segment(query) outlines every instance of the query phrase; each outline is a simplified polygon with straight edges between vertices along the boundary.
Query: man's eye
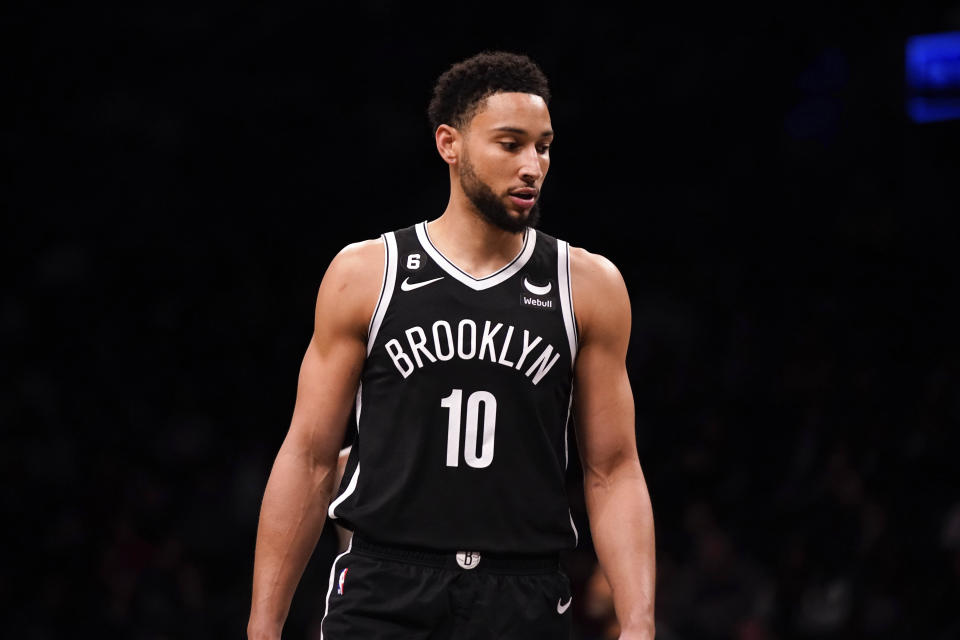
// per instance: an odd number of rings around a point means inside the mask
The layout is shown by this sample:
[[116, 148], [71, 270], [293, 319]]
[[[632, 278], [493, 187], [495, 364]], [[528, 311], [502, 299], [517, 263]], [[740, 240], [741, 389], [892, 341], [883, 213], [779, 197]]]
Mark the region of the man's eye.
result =
[[539, 145], [537, 148], [538, 153], [543, 154], [547, 153], [550, 149], [550, 145]]
[[514, 142], [505, 141], [500, 143], [503, 148], [509, 151], [516, 150], [519, 146], [519, 144]]

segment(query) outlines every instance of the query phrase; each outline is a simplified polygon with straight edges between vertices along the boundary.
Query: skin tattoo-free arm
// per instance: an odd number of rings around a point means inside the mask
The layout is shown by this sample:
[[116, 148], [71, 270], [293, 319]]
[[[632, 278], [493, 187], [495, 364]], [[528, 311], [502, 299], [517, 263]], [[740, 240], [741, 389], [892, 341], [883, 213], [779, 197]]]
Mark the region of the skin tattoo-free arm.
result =
[[250, 640], [273, 640], [279, 638], [297, 585], [324, 525], [326, 510], [333, 492], [338, 454], [366, 355], [366, 331], [379, 291], [384, 259], [383, 243], [378, 240], [348, 246], [334, 258], [324, 277], [318, 292], [314, 332], [301, 365], [295, 409], [288, 432], [277, 456], [267, 484], [261, 508], [256, 545], [252, 599], [248, 630]]
[[581, 333], [579, 350], [575, 367], [575, 405], [578, 442], [584, 473], [584, 487], [587, 510], [598, 560], [612, 588], [615, 610], [621, 626], [621, 638], [652, 640], [654, 636], [655, 548], [652, 507], [637, 453], [634, 426], [634, 403], [625, 363], [631, 323], [630, 304], [624, 281], [616, 267], [606, 259], [579, 249], [571, 251], [572, 292]]

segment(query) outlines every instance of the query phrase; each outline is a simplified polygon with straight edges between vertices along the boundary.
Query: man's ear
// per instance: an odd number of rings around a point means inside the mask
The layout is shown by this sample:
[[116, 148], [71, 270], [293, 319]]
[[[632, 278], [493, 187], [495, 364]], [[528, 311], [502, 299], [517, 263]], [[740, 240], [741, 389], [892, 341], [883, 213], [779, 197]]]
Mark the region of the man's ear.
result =
[[435, 133], [435, 139], [438, 152], [445, 162], [450, 165], [455, 165], [458, 161], [461, 149], [462, 141], [462, 137], [459, 131], [455, 128], [445, 124], [440, 124]]

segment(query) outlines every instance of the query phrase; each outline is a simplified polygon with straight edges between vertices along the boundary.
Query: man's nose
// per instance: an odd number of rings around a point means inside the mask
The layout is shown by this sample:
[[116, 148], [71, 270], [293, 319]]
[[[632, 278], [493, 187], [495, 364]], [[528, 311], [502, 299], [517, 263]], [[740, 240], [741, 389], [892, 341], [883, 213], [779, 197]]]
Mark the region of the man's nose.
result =
[[521, 159], [520, 176], [523, 181], [528, 184], [534, 184], [543, 177], [543, 171], [540, 160], [540, 155], [534, 146], [532, 146], [524, 150]]

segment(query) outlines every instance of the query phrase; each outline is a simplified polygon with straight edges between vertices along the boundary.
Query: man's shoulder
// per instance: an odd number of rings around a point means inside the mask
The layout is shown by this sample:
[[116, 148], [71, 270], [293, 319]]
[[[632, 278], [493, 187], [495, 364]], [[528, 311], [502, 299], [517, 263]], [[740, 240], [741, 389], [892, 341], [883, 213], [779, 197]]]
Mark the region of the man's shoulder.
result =
[[[571, 290], [573, 298], [575, 313], [582, 338], [594, 334], [597, 328], [601, 334], [628, 331], [630, 311], [630, 304], [625, 282], [619, 270], [612, 261], [602, 255], [590, 252], [582, 248], [570, 247]], [[621, 321], [626, 319], [626, 325]]]
[[382, 269], [384, 246], [382, 238], [376, 238], [351, 243], [343, 247], [334, 257], [331, 262], [328, 270], [345, 271], [349, 272], [358, 270], [365, 271], [376, 267], [378, 262]]
[[334, 259], [348, 262], [355, 260], [366, 261], [378, 255], [383, 256], [388, 242], [388, 238], [392, 238], [395, 243], [401, 235], [405, 237], [411, 234], [417, 234], [417, 224], [397, 229], [389, 230], [377, 237], [348, 244], [340, 250]]
[[382, 239], [373, 239], [352, 243], [344, 247], [334, 256], [326, 270], [321, 283], [317, 303], [317, 323], [326, 322], [348, 326], [360, 333], [365, 331], [380, 292], [384, 269], [384, 251]]
[[575, 281], [582, 280], [587, 286], [598, 287], [615, 286], [624, 282], [619, 270], [613, 262], [601, 254], [591, 252], [583, 248], [571, 246], [569, 251], [570, 259], [571, 276]]
[[351, 256], [359, 255], [364, 256], [368, 254], [383, 251], [383, 239], [381, 237], [358, 241], [348, 244], [339, 251], [338, 255]]
[[340, 294], [359, 292], [363, 296], [367, 295], [368, 290], [374, 294], [379, 291], [379, 286], [382, 278], [384, 262], [384, 246], [381, 239], [370, 239], [349, 244], [342, 248], [331, 260], [323, 277], [323, 286]]

